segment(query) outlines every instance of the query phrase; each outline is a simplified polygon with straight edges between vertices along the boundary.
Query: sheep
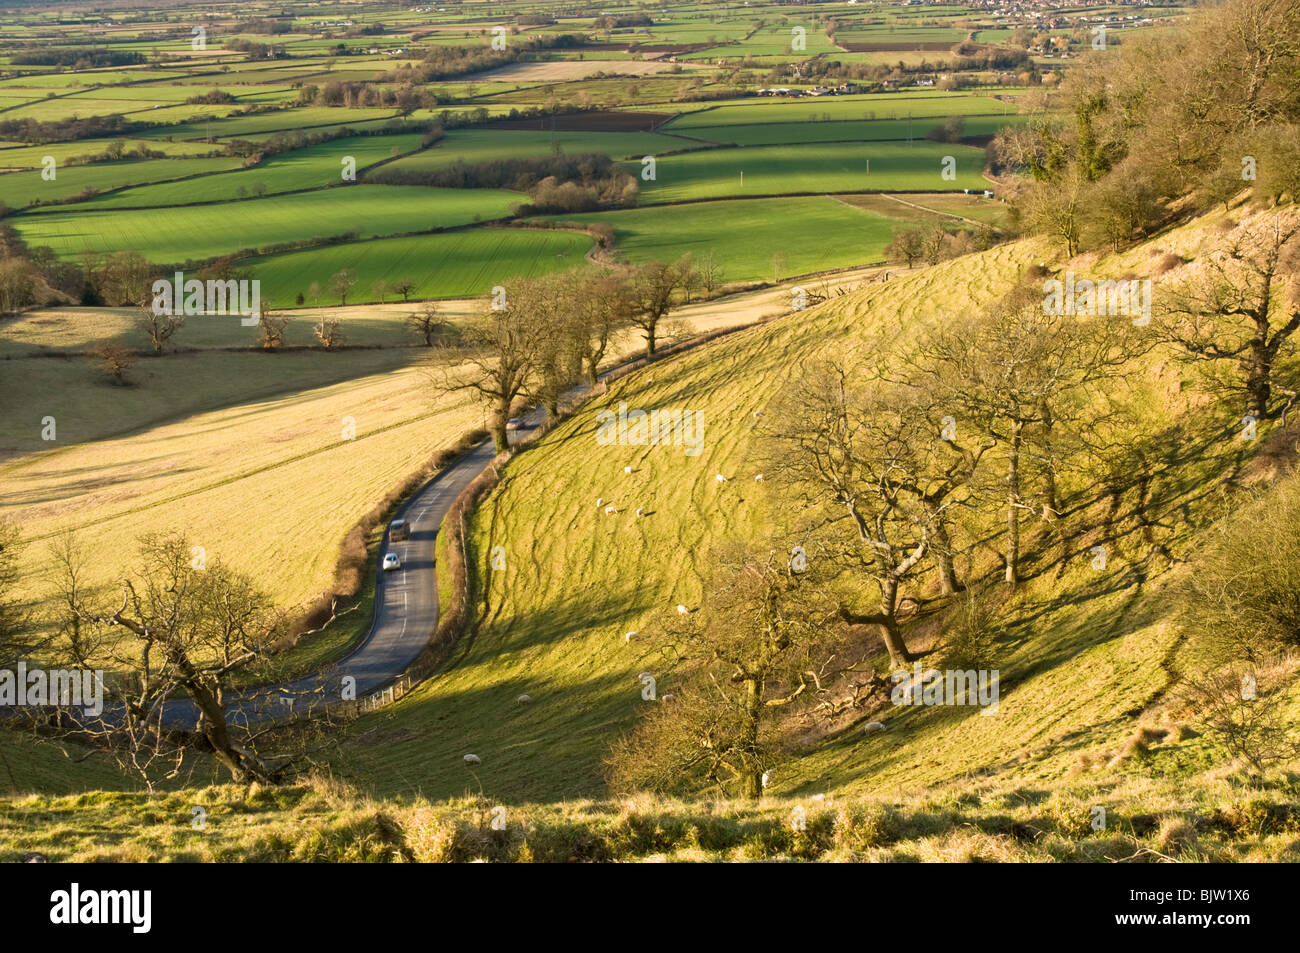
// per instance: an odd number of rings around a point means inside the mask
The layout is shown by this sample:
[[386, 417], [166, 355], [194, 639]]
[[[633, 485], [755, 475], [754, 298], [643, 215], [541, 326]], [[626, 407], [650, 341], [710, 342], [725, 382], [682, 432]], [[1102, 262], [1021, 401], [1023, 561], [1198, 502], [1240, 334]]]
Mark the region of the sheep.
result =
[[636, 516], [639, 518], [644, 516], [644, 511], [641, 507], [636, 510]]
[[753, 417], [757, 418], [761, 416], [762, 416], [763, 412], [757, 410], [753, 412]]
[[760, 473], [755, 476], [755, 480], [758, 481], [763, 481], [764, 479], [764, 474]]
[[478, 765], [482, 763], [480, 757], [474, 754], [466, 754], [463, 758], [464, 763], [467, 765]]
[[683, 604], [679, 604], [676, 606], [676, 610], [679, 615], [684, 615], [688, 614], [690, 610]]
[[630, 631], [625, 634], [624, 639], [627, 644], [639, 638], [639, 632], [635, 631]]
[[617, 514], [617, 509], [614, 505], [610, 505], [605, 507], [604, 513], [608, 516]]
[[715, 475], [715, 480], [719, 483], [723, 483], [728, 482], [728, 478], [724, 475], [719, 473]]
[[879, 721], [872, 721], [865, 724], [863, 728], [864, 734], [871, 734], [885, 730], [885, 725]]
[[660, 699], [663, 702], [671, 702], [675, 701], [675, 695], [670, 693], [661, 696]]
[[531, 696], [527, 694], [520, 694], [516, 700], [517, 704], [526, 704], [532, 702]]
[[771, 779], [771, 771], [765, 771], [761, 776], [761, 787], [765, 789], [768, 787]]
[[604, 501], [603, 497], [598, 497], [596, 504], [598, 508], [603, 506], [605, 501]]
[[624, 474], [633, 474], [633, 467], [629, 465], [624, 467]]

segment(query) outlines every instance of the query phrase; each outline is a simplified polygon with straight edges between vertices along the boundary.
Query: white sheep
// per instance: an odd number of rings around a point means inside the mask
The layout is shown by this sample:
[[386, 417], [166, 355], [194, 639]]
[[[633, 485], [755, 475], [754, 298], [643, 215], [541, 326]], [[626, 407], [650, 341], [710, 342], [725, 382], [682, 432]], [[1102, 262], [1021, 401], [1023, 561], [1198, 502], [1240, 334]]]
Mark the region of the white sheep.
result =
[[715, 480], [719, 483], [723, 483], [728, 482], [728, 478], [724, 475], [719, 473], [715, 475]]
[[670, 693], [661, 696], [660, 699], [663, 702], [671, 702], [675, 701], [675, 695]]
[[682, 604], [677, 604], [676, 610], [679, 615], [684, 615], [688, 614], [690, 610], [686, 606]]
[[598, 508], [603, 506], [605, 501], [604, 501], [603, 497], [598, 497], [596, 504]]
[[863, 728], [864, 734], [871, 734], [885, 730], [885, 725], [879, 721], [872, 721], [865, 724]]
[[624, 638], [625, 642], [629, 643], [639, 638], [639, 632], [635, 631], [630, 631], [625, 634]]
[[765, 771], [761, 776], [761, 787], [765, 789], [768, 787], [771, 779], [771, 771]]
[[764, 479], [764, 474], [760, 473], [755, 476], [755, 480], [758, 481], [763, 481]]
[[639, 518], [644, 516], [644, 511], [641, 507], [636, 510], [636, 516]]
[[624, 467], [624, 473], [629, 474], [633, 473], [633, 467], [629, 465]]
[[464, 763], [467, 765], [478, 765], [482, 763], [480, 757], [474, 754], [466, 754], [463, 758]]
[[617, 514], [617, 509], [614, 505], [610, 505], [605, 507], [604, 513], [608, 516]]
[[532, 702], [531, 696], [527, 694], [520, 694], [516, 700], [518, 704], [526, 704]]
[[753, 416], [756, 418], [761, 417], [763, 412], [757, 410], [753, 412]]

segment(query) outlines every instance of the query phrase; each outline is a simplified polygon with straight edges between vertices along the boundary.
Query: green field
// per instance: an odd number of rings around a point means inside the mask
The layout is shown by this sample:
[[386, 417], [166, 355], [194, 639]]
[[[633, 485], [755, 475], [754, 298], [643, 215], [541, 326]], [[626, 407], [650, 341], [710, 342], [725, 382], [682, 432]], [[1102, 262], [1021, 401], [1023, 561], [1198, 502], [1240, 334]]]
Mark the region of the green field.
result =
[[[772, 280], [837, 267], [880, 261], [900, 221], [855, 208], [825, 196], [710, 202], [561, 217], [555, 220], [584, 222], [604, 221], [615, 228], [620, 256], [634, 262], [677, 257], [686, 252], [698, 257], [711, 254], [718, 260], [724, 281]], [[773, 255], [785, 256], [780, 268], [774, 270]]]
[[555, 143], [566, 154], [594, 153], [607, 155], [612, 158], [639, 157], [685, 147], [691, 144], [676, 137], [647, 133], [551, 132], [520, 130], [471, 128], [452, 130], [431, 148], [416, 155], [401, 159], [387, 167], [398, 171], [425, 171], [444, 168], [456, 162], [469, 164], [507, 159], [551, 155]]
[[79, 212], [61, 209], [15, 219], [14, 226], [29, 245], [49, 245], [62, 257], [72, 258], [87, 250], [102, 252], [133, 250], [158, 263], [210, 257], [278, 243], [337, 235], [356, 228], [362, 237], [422, 231], [503, 217], [522, 199], [518, 194], [496, 190], [461, 190], [374, 186], [357, 184], [306, 193], [174, 209], [163, 216], [152, 210]]
[[[358, 302], [379, 300], [371, 285], [379, 279], [391, 284], [406, 277], [416, 281], [413, 299], [463, 297], [489, 294], [492, 287], [508, 279], [581, 266], [592, 241], [585, 235], [562, 231], [501, 228], [480, 228], [441, 234], [380, 239], [252, 259], [244, 263], [262, 283], [264, 295], [281, 307], [291, 305], [298, 293], [306, 293], [313, 280], [323, 287], [320, 305], [338, 304], [338, 297], [327, 289], [329, 276], [342, 269], [353, 268], [359, 280], [348, 300]], [[390, 291], [389, 302], [399, 297]]]
[[207, 176], [197, 182], [181, 182], [128, 189], [116, 194], [93, 199], [79, 204], [79, 209], [151, 207], [190, 204], [198, 201], [223, 201], [256, 194], [259, 187], [267, 194], [316, 188], [340, 183], [344, 157], [351, 156], [355, 161], [355, 174], [359, 180], [365, 168], [393, 157], [393, 150], [402, 155], [417, 150], [422, 137], [417, 134], [381, 136], [352, 136], [270, 157], [252, 168], [239, 169], [239, 160], [230, 160], [224, 168], [234, 167], [237, 171]]
[[[11, 208], [19, 208], [31, 202], [53, 202], [80, 194], [87, 189], [103, 191], [162, 180], [184, 178], [238, 168], [240, 160], [232, 158], [178, 158], [174, 159], [127, 159], [110, 162], [59, 167], [56, 160], [54, 181], [47, 181], [40, 170], [22, 171], [0, 174], [0, 201]], [[192, 194], [195, 187], [193, 181], [171, 185], [176, 194]]]
[[916, 119], [928, 118], [941, 119], [951, 115], [1002, 115], [1004, 104], [988, 95], [930, 92], [832, 96], [793, 99], [757, 98], [694, 109], [667, 125], [665, 131], [680, 131], [689, 135], [692, 128], [763, 123], [803, 122], [810, 119], [853, 120]]
[[[815, 111], [800, 121], [787, 122], [683, 127], [675, 124], [665, 127], [680, 134], [707, 140], [745, 145], [788, 144], [845, 141], [924, 140], [929, 130], [943, 127], [943, 120], [932, 117], [909, 119], [849, 120], [826, 121]], [[1027, 119], [1013, 114], [1005, 116], [963, 116], [963, 136], [991, 136], [1004, 126], [1017, 124]]]
[[[889, 142], [757, 146], [745, 148], [706, 150], [659, 158], [655, 181], [641, 181], [641, 204], [657, 204], [709, 198], [776, 195], [799, 192], [845, 192], [870, 190], [931, 191], [947, 188], [985, 188], [983, 151], [972, 147], [919, 141], [913, 143]], [[950, 156], [955, 160], [953, 180], [943, 178], [944, 160]], [[628, 170], [639, 174], [640, 164]]]

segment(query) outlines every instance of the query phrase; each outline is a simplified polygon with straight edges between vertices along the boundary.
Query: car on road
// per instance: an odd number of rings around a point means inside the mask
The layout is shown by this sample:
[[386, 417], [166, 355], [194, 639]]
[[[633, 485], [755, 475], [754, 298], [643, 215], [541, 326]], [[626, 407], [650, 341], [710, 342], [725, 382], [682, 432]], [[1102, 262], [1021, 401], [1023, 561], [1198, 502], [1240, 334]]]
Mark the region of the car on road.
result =
[[382, 563], [382, 570], [387, 571], [396, 570], [401, 568], [401, 563], [400, 559], [396, 553], [389, 553], [384, 556]]
[[393, 541], [403, 541], [409, 539], [411, 530], [409, 522], [404, 519], [395, 519], [390, 525], [390, 539]]
[[520, 429], [524, 422], [522, 418], [515, 417], [517, 418], [511, 418], [507, 421], [506, 428], [507, 431], [516, 431]]

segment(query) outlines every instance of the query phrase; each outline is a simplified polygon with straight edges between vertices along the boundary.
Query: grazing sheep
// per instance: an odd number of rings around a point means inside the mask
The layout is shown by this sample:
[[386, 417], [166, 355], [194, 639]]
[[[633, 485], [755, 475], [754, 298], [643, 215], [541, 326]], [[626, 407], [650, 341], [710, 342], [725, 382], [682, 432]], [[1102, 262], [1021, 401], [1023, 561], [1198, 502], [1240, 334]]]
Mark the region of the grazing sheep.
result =
[[633, 473], [633, 467], [629, 465], [624, 467], [625, 474], [629, 474]]
[[768, 786], [771, 779], [771, 771], [764, 771], [761, 777], [761, 787], [765, 789]]
[[879, 721], [872, 721], [865, 724], [863, 728], [864, 734], [871, 734], [885, 730], [885, 725]]
[[604, 505], [604, 501], [603, 497], [598, 497], [596, 504], [598, 508]]
[[630, 631], [625, 634], [624, 638], [625, 642], [629, 643], [639, 638], [639, 632], [635, 631]]
[[728, 482], [728, 478], [724, 475], [719, 473], [715, 476], [715, 480], [719, 483], [723, 483]]
[[663, 702], [671, 702], [675, 701], [675, 695], [670, 693], [661, 696], [660, 700]]
[[618, 512], [616, 507], [614, 505], [610, 505], [605, 507], [605, 515], [614, 515]]
[[531, 696], [527, 694], [521, 694], [516, 700], [518, 704], [526, 704], [532, 702]]
[[680, 615], [684, 615], [688, 614], [690, 610], [684, 605], [678, 603], [676, 610]]
[[757, 411], [757, 410], [753, 412], [753, 416], [756, 418], [762, 416], [763, 411]]
[[755, 480], [758, 481], [763, 481], [764, 479], [764, 474], [760, 473], [755, 476]]
[[477, 765], [481, 764], [481, 759], [476, 754], [466, 754], [463, 758], [464, 763], [467, 765]]
[[636, 510], [636, 517], [644, 517], [644, 511], [641, 507]]

